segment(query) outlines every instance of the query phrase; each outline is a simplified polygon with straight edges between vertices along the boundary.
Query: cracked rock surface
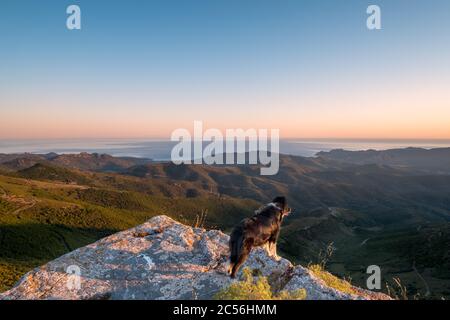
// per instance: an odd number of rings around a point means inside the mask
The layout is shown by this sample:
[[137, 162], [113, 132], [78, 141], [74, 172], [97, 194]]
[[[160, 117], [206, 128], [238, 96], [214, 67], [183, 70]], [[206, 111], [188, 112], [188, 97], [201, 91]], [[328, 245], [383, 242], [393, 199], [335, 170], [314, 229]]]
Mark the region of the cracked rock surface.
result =
[[[233, 280], [226, 274], [228, 253], [228, 236], [217, 230], [208, 230], [186, 226], [166, 216], [158, 216], [137, 227], [117, 233], [69, 253], [27, 273], [11, 290], [0, 294], [0, 299], [160, 299], [211, 299], [217, 291], [229, 285]], [[384, 295], [357, 288], [358, 294], [349, 295], [329, 287], [303, 266], [294, 266], [286, 259], [276, 261], [268, 256], [263, 248], [255, 248], [243, 266], [258, 270], [264, 275], [274, 280], [285, 289], [292, 290], [302, 288], [307, 290], [307, 299], [389, 299]]]

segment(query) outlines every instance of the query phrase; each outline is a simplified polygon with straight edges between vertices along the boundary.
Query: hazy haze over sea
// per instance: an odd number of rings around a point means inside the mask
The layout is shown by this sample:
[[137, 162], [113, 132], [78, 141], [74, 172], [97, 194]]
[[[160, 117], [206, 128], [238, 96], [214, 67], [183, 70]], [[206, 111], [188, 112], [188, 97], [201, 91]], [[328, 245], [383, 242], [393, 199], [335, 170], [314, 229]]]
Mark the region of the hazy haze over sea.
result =
[[[60, 153], [78, 153], [82, 152], [97, 153], [106, 153], [115, 156], [126, 156], [148, 158], [162, 161], [170, 159], [171, 148], [177, 143], [165, 140], [137, 139], [74, 139], [72, 140], [0, 140], [0, 153], [47, 153], [51, 152]], [[424, 148], [433, 148], [450, 147], [450, 140], [361, 140], [321, 139], [280, 140], [280, 153], [303, 156], [314, 156], [317, 152], [335, 149], [356, 150], [365, 150], [369, 149], [380, 150], [411, 147]]]

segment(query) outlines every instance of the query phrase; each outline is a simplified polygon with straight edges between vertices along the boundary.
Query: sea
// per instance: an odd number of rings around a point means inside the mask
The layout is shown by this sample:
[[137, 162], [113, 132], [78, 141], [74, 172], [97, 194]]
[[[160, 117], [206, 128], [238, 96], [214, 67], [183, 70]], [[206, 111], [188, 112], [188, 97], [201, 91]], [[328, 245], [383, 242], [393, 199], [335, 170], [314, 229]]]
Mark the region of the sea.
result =
[[[156, 161], [169, 161], [172, 148], [177, 143], [165, 140], [143, 139], [57, 139], [35, 140], [0, 140], [0, 153], [47, 153], [54, 152], [60, 154], [70, 154], [83, 152], [105, 154], [109, 154], [113, 156], [128, 157], [135, 157], [152, 159]], [[353, 151], [360, 150], [382, 150], [404, 148], [412, 147], [429, 149], [450, 147], [450, 140], [369, 140], [347, 139], [291, 139], [280, 141], [280, 153], [308, 157], [312, 157], [321, 151], [329, 151], [335, 149], [341, 149]]]

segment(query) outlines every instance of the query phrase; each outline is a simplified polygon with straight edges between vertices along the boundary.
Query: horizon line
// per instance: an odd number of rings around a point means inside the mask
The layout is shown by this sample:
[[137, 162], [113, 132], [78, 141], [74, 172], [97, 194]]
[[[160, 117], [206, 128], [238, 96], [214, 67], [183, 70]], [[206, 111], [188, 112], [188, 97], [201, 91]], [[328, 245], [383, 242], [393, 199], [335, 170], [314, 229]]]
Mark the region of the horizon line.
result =
[[[406, 142], [409, 141], [450, 141], [450, 137], [446, 138], [415, 138], [375, 137], [367, 138], [369, 137], [285, 137], [287, 138], [280, 137], [280, 141], [310, 140], [317, 141], [402, 141]], [[75, 137], [53, 138], [48, 137], [36, 138], [35, 137], [29, 138], [1, 138], [0, 136], [0, 141], [55, 141], [94, 140], [147, 140], [157, 142], [178, 142], [176, 141], [171, 141], [171, 139], [166, 137], [162, 138], [163, 137]]]

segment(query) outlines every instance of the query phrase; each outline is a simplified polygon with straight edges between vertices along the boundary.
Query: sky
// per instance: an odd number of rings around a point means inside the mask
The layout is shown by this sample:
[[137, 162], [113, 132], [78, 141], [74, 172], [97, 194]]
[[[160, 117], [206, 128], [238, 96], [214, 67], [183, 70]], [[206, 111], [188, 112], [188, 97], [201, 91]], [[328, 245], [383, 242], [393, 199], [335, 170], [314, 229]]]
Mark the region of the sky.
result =
[[[203, 121], [205, 128], [233, 128], [280, 129], [281, 138], [445, 139], [450, 139], [450, 0], [421, 1], [413, 0], [197, 0], [71, 0], [0, 0], [0, 139], [67, 138], [169, 138], [172, 131], [178, 128], [192, 129], [194, 119]], [[66, 7], [76, 3], [81, 9], [82, 30], [67, 30], [66, 25]], [[368, 30], [366, 26], [368, 4], [380, 5], [382, 30]]]

